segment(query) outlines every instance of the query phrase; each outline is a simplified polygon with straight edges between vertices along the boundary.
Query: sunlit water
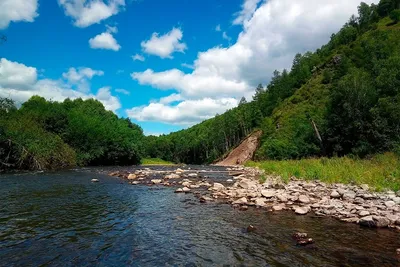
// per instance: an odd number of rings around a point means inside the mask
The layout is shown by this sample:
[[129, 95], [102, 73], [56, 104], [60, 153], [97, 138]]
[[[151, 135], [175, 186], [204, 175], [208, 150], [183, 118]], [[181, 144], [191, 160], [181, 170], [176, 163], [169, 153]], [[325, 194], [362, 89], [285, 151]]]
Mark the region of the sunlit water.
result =
[[[174, 188], [137, 186], [130, 185], [120, 179], [97, 174], [98, 169], [86, 169], [65, 172], [9, 175], [0, 175], [0, 266], [37, 266], [41, 265], [60, 266], [220, 266], [399, 266], [400, 262], [395, 250], [400, 247], [400, 234], [394, 231], [365, 229], [355, 225], [341, 223], [334, 219], [305, 216], [296, 216], [290, 212], [268, 213], [262, 210], [238, 211], [225, 204], [201, 204], [193, 195], [173, 194]], [[291, 236], [294, 231], [307, 232], [315, 241], [315, 245], [308, 247], [297, 247]], [[250, 223], [258, 229], [248, 234], [246, 228]], [[91, 183], [91, 178], [98, 178], [100, 183]]]

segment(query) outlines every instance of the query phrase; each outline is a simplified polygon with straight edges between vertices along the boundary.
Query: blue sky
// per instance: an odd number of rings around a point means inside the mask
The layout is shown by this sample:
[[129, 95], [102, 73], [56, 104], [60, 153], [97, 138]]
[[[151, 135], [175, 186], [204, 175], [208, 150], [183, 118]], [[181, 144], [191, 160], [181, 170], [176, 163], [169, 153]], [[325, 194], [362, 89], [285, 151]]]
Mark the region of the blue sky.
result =
[[12, 97], [20, 103], [37, 94], [56, 101], [61, 101], [67, 97], [97, 98], [110, 110], [123, 117], [129, 117], [141, 126], [147, 134], [160, 134], [182, 129], [236, 106], [239, 99], [243, 96], [250, 99], [257, 83], [267, 83], [273, 70], [288, 68], [295, 53], [315, 49], [329, 40], [331, 33], [336, 32], [356, 10], [359, 0], [273, 0], [267, 1], [257, 0], [69, 0], [0, 0], [0, 34], [5, 34], [9, 40], [0, 46], [0, 96]]

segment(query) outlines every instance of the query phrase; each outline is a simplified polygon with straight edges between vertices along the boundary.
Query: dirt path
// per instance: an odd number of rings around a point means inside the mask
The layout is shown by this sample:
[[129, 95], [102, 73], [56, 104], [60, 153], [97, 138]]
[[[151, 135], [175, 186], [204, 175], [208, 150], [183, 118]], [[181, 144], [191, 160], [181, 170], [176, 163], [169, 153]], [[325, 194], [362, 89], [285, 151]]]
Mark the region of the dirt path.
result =
[[248, 161], [252, 159], [257, 148], [258, 148], [260, 139], [262, 132], [260, 131], [256, 131], [250, 135], [244, 140], [241, 143], [241, 144], [228, 154], [228, 156], [223, 160], [215, 164], [215, 165], [220, 166], [226, 166], [241, 165]]

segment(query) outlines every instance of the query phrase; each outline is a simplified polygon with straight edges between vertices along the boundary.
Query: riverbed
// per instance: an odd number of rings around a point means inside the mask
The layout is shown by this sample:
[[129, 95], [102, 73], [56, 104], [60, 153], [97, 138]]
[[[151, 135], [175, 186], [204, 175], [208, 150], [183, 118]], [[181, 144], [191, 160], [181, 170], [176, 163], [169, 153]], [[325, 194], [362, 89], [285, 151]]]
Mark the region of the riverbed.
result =
[[[268, 212], [262, 209], [253, 208], [241, 211], [221, 202], [201, 203], [191, 194], [174, 194], [175, 187], [132, 185], [125, 180], [98, 173], [109, 171], [96, 168], [90, 168], [61, 172], [0, 175], [0, 266], [42, 265], [59, 266], [199, 266], [399, 266], [400, 262], [396, 252], [400, 245], [400, 233], [391, 230], [362, 228], [358, 225], [344, 223], [332, 218], [318, 218], [312, 214], [297, 217], [292, 211]], [[298, 246], [292, 238], [293, 232], [305, 232], [314, 239], [314, 244], [306, 247]], [[221, 181], [229, 178], [222, 168], [210, 167], [200, 167], [209, 171], [218, 170], [209, 179]], [[252, 224], [256, 230], [250, 232], [245, 229]], [[94, 178], [99, 179], [98, 184], [90, 181]], [[155, 167], [164, 169], [168, 167]]]

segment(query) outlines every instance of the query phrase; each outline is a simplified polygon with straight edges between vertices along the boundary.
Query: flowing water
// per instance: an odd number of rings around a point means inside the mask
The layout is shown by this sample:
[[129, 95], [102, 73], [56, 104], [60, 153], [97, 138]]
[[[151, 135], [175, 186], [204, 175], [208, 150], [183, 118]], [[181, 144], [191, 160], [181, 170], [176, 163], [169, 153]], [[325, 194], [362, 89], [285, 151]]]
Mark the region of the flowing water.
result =
[[[290, 212], [269, 213], [260, 209], [236, 210], [225, 204], [202, 204], [191, 194], [173, 194], [174, 188], [162, 187], [133, 186], [119, 179], [98, 173], [99, 169], [80, 169], [66, 172], [0, 175], [0, 266], [193, 266], [400, 266], [396, 251], [400, 246], [400, 233], [388, 230], [377, 230], [361, 228], [357, 225], [342, 223], [330, 218], [316, 218], [312, 215], [296, 216]], [[297, 247], [291, 236], [296, 231], [307, 232], [315, 241], [314, 245], [307, 247]], [[255, 232], [247, 232], [246, 227], [251, 224], [257, 228]], [[221, 174], [217, 174], [213, 179], [228, 179]], [[91, 178], [98, 178], [100, 183], [91, 183]]]

